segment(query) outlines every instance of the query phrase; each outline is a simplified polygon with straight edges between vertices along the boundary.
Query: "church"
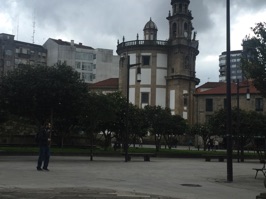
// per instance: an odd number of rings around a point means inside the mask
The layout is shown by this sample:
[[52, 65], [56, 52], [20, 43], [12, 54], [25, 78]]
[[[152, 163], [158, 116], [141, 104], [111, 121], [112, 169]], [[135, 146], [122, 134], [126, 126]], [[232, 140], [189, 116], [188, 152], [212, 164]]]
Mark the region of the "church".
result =
[[[129, 97], [129, 102], [141, 108], [147, 105], [166, 107], [170, 108], [172, 114], [180, 115], [189, 122], [187, 123], [194, 124], [194, 94], [196, 85], [198, 85], [200, 80], [196, 76], [195, 67], [196, 57], [199, 53], [198, 47], [199, 43], [196, 39], [196, 35], [192, 23], [193, 17], [189, 8], [190, 0], [171, 0], [172, 9], [166, 18], [169, 23], [169, 40], [158, 40], [157, 35], [158, 29], [156, 23], [152, 21], [152, 17], [145, 25], [143, 31], [143, 39], [139, 39], [138, 34], [136, 40], [128, 41], [123, 40], [120, 44], [118, 40], [117, 53], [120, 57], [119, 72], [119, 89], [124, 95]], [[141, 72], [141, 82], [138, 78]]]

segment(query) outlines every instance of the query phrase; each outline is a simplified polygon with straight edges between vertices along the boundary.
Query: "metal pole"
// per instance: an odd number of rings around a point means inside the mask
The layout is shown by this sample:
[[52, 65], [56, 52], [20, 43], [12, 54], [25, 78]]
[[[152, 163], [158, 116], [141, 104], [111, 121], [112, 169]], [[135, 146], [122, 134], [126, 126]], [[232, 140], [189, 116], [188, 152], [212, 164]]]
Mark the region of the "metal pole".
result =
[[238, 154], [237, 152], [238, 156], [238, 162], [240, 162], [240, 143], [241, 145], [239, 138], [240, 140], [240, 112], [239, 107], [240, 109], [239, 104], [239, 79], [237, 79], [237, 131], [238, 147]]
[[128, 130], [129, 114], [129, 76], [130, 76], [129, 74], [130, 70], [129, 72], [130, 68], [130, 58], [131, 57], [127, 56], [127, 67], [126, 65], [127, 69], [127, 105], [126, 109], [127, 107], [126, 112], [126, 127], [125, 142], [125, 147], [124, 145], [125, 151], [125, 162], [129, 161], [128, 160], [128, 132], [129, 134]]
[[227, 82], [227, 90], [226, 94], [227, 98], [227, 124], [226, 128], [227, 138], [227, 180], [228, 182], [232, 182], [233, 180], [233, 174], [232, 155], [232, 127], [231, 120], [232, 116], [231, 103], [231, 81], [230, 58], [230, 0], [227, 0], [226, 10], [227, 20], [226, 18], [227, 30], [227, 54], [226, 58], [227, 68], [226, 72]]

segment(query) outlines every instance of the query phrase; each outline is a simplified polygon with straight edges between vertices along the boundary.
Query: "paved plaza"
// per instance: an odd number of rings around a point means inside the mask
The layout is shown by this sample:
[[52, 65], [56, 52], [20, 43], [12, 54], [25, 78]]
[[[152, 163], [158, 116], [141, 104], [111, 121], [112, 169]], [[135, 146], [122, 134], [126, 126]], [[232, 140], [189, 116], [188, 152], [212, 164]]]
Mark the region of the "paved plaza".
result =
[[157, 198], [164, 199], [168, 198], [185, 199], [229, 199], [233, 198], [250, 199], [255, 199], [259, 193], [266, 191], [263, 185], [264, 176], [260, 172], [255, 180], [255, 171], [251, 169], [263, 166], [255, 160], [249, 160], [243, 163], [234, 162], [233, 166], [234, 172], [234, 182], [230, 183], [226, 182], [227, 165], [226, 162], [207, 162], [203, 159], [160, 158], [151, 158], [151, 162], [144, 162], [142, 158], [133, 157], [131, 162], [124, 162], [123, 157], [94, 157], [94, 161], [90, 161], [89, 157], [52, 156], [48, 172], [36, 170], [37, 156], [0, 156], [0, 198], [3, 199], [46, 199], [50, 198], [54, 199], [97, 198]]

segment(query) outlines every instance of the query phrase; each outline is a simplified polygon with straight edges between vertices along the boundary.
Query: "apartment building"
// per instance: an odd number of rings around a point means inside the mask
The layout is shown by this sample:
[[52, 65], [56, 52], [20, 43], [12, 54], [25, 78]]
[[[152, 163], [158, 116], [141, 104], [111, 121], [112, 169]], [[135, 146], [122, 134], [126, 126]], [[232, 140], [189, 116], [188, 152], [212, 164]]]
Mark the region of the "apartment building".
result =
[[84, 80], [87, 83], [94, 83], [110, 78], [118, 78], [119, 60], [118, 56], [113, 56], [113, 50], [105, 49], [95, 49], [89, 46], [84, 45], [81, 43], [76, 44], [73, 39], [70, 42], [59, 39], [55, 39], [49, 38], [43, 45], [45, 49], [47, 49], [48, 54], [47, 55], [47, 65], [52, 66], [59, 62], [63, 63], [64, 62], [75, 70], [80, 74], [80, 78]]
[[[241, 66], [242, 50], [235, 50], [237, 51], [232, 51], [230, 52], [231, 76], [231, 82], [236, 82], [238, 79], [241, 83], [245, 79], [242, 72]], [[219, 80], [221, 82], [226, 82], [226, 56], [227, 52], [222, 52], [222, 53], [219, 57], [219, 73], [220, 71]]]
[[2, 75], [15, 68], [20, 67], [18, 66], [22, 64], [33, 65], [46, 65], [47, 61], [47, 51], [43, 46], [29, 43], [20, 41], [14, 40], [14, 35], [4, 33], [0, 33], [0, 75]]

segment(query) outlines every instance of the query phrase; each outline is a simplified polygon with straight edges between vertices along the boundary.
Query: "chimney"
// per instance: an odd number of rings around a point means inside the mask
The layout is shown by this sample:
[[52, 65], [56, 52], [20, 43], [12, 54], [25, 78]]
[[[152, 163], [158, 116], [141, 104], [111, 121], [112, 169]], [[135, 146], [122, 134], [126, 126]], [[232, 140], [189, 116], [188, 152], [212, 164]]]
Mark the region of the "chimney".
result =
[[80, 46], [82, 46], [82, 43], [79, 43]]
[[71, 40], [71, 46], [74, 46], [74, 40]]

